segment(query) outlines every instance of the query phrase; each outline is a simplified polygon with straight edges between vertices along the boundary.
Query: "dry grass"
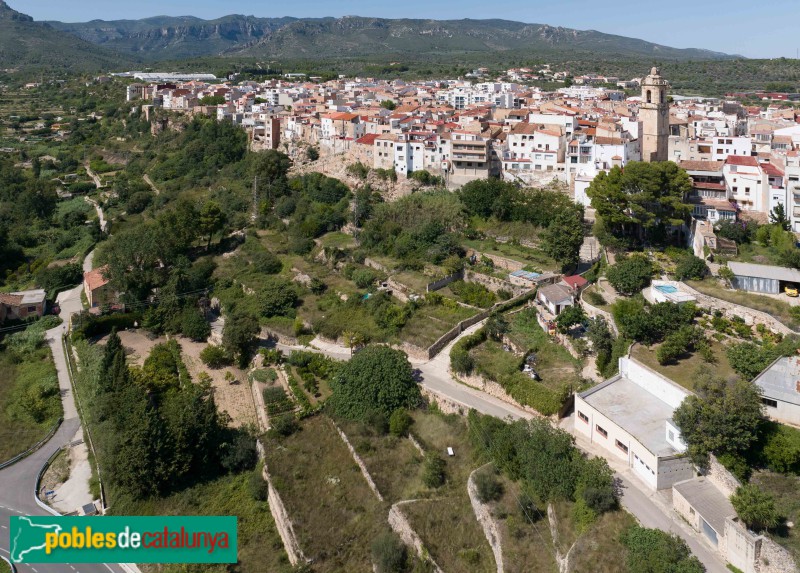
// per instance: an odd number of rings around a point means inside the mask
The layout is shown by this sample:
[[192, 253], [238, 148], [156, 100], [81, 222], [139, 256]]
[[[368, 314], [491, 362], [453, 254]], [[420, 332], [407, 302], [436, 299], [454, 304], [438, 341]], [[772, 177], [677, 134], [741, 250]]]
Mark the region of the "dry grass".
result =
[[683, 358], [675, 364], [662, 365], [657, 361], [656, 352], [660, 345], [655, 345], [649, 348], [639, 344], [635, 345], [632, 352], [632, 357], [638, 360], [650, 368], [688, 389], [693, 390], [697, 372], [699, 368], [714, 370], [714, 374], [725, 379], [737, 378], [737, 374], [731, 367], [727, 357], [724, 345], [714, 342], [711, 347], [713, 353], [716, 358], [716, 363], [708, 363], [703, 360], [698, 353], [694, 353], [687, 358]]
[[792, 305], [777, 299], [766, 296], [723, 288], [717, 281], [707, 280], [703, 281], [686, 281], [688, 285], [701, 293], [768, 314], [788, 327], [795, 330], [800, 329], [800, 322], [793, 317], [790, 311]]
[[624, 566], [623, 562], [626, 550], [620, 541], [620, 536], [622, 532], [636, 523], [633, 517], [622, 509], [602, 515], [578, 541], [570, 556], [570, 572], [575, 573], [618, 573]]
[[387, 528], [387, 507], [374, 496], [327, 416], [316, 416], [305, 421], [300, 432], [280, 441], [270, 440], [266, 446], [268, 467], [294, 526], [300, 546], [306, 555], [314, 561], [314, 570], [319, 573], [346, 571], [371, 571], [370, 544], [373, 538]]
[[753, 475], [751, 481], [774, 496], [776, 501], [776, 506], [781, 514], [787, 521], [796, 524], [791, 528], [784, 526], [779, 527], [778, 531], [770, 535], [775, 541], [790, 551], [796, 560], [800, 562], [800, 532], [798, 528], [800, 521], [800, 476], [776, 474], [772, 472], [764, 471]]
[[424, 488], [420, 477], [423, 457], [407, 438], [399, 438], [392, 436], [379, 436], [361, 423], [337, 420], [340, 427], [344, 431], [364, 462], [378, 489], [387, 501], [391, 503], [418, 497]]

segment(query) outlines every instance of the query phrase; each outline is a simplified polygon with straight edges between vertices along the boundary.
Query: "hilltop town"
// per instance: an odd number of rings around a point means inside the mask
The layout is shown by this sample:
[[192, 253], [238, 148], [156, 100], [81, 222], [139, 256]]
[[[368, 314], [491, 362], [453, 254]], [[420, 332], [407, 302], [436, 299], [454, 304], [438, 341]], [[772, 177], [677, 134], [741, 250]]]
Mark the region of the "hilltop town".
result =
[[[237, 564], [73, 564], [83, 573], [230, 572], [582, 572], [791, 573], [800, 561], [800, 106], [793, 88], [732, 92], [721, 98], [680, 95], [657, 64], [628, 79], [602, 73], [575, 75], [556, 62], [532, 67], [475, 68], [460, 76], [411, 80], [274, 72], [126, 72], [54, 75], [0, 85], [0, 518], [19, 515], [228, 515], [238, 517]], [[11, 540], [5, 526], [0, 532], [0, 573], [10, 570]]]

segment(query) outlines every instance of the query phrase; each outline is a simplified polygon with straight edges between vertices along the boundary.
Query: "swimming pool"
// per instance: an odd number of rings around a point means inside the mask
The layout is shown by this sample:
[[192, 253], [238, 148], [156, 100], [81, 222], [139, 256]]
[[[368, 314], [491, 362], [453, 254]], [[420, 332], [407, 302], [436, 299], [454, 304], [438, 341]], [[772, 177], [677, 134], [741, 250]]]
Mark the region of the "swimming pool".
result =
[[667, 294], [673, 294], [678, 292], [678, 290], [675, 286], [669, 285], [658, 285], [654, 287], [661, 292]]

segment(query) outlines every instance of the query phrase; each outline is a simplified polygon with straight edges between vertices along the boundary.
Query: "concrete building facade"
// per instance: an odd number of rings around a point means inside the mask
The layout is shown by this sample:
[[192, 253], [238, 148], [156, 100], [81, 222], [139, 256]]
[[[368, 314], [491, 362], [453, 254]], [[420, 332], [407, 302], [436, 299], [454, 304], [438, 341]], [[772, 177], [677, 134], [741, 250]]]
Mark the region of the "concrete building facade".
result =
[[686, 390], [633, 359], [622, 357], [619, 362], [619, 374], [587, 391], [575, 396], [575, 430], [606, 451], [606, 457], [624, 460], [639, 478], [653, 490], [669, 488], [674, 484], [694, 477], [695, 471], [690, 459], [685, 455], [686, 447], [679, 430], [672, 420], [673, 412], [689, 394]]

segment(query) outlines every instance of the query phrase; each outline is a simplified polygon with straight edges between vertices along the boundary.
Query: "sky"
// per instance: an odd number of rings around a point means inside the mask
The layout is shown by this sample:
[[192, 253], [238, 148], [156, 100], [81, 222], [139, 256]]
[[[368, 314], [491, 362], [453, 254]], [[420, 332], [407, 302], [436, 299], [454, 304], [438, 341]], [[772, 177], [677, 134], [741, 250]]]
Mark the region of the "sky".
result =
[[294, 0], [290, 3], [267, 2], [255, 0], [142, 0], [127, 2], [106, 0], [6, 0], [10, 6], [39, 20], [78, 22], [93, 20], [136, 19], [159, 15], [182, 16], [188, 15], [209, 19], [231, 14], [242, 14], [263, 17], [313, 17], [354, 15], [391, 18], [476, 19], [497, 18], [581, 29], [589, 29], [641, 39], [678, 48], [700, 48], [757, 58], [797, 57], [800, 41], [796, 30], [800, 7], [798, 0], [770, 0], [763, 2], [752, 0], [605, 0], [507, 0], [500, 2], [481, 0], [404, 0], [400, 2], [384, 0]]

